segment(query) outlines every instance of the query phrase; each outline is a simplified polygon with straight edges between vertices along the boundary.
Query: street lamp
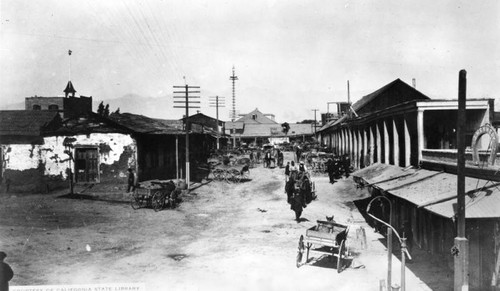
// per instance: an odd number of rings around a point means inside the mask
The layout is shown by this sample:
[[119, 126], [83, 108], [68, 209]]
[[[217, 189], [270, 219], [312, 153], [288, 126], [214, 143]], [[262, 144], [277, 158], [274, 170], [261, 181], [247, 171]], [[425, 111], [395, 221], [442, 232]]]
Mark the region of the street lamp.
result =
[[[388, 261], [388, 271], [387, 280], [388, 284], [387, 289], [391, 288], [392, 256], [392, 230], [398, 238], [401, 248], [401, 291], [405, 291], [405, 253], [411, 261], [411, 257], [406, 247], [406, 238], [401, 238], [397, 231], [392, 227], [393, 219], [392, 204], [391, 200], [384, 196], [377, 196], [370, 201], [367, 207], [366, 211], [369, 216], [383, 224], [388, 227], [387, 232]], [[382, 220], [376, 217], [369, 213], [372, 202], [380, 198], [384, 198], [389, 204], [389, 224]]]

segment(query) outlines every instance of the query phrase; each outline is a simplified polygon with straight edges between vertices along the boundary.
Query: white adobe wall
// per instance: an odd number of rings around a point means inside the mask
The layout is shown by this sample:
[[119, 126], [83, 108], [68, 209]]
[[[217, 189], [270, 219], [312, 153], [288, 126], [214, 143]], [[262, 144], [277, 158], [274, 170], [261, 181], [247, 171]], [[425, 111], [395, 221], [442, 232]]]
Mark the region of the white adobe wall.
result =
[[[69, 165], [68, 156], [64, 151], [66, 149], [63, 144], [65, 136], [57, 136], [53, 137], [45, 137], [43, 145], [3, 145], [4, 161], [5, 165], [3, 169], [20, 170], [36, 169], [41, 162], [45, 164], [45, 175], [49, 176], [54, 175], [60, 175], [65, 179], [67, 175], [66, 171]], [[130, 147], [134, 152], [137, 152], [137, 147], [134, 139], [129, 134], [109, 133], [94, 133], [87, 135], [82, 135], [72, 136], [77, 140], [72, 144], [84, 146], [98, 146], [104, 144], [112, 149], [108, 152], [100, 153], [100, 164], [106, 164], [111, 165], [119, 160], [126, 146]], [[129, 158], [128, 165], [136, 165], [136, 154], [133, 157]]]

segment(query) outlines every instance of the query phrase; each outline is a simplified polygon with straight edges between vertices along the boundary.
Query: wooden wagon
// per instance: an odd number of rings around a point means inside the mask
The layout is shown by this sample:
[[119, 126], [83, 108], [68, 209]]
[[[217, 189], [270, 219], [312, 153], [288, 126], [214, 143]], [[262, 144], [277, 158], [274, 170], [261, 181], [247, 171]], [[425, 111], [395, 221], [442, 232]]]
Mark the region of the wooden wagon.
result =
[[132, 194], [131, 199], [131, 205], [134, 210], [147, 207], [152, 208], [156, 211], [160, 211], [167, 206], [171, 208], [175, 208], [177, 203], [178, 196], [181, 191], [172, 181], [149, 181], [150, 185], [146, 186], [139, 185]]
[[[347, 256], [346, 238], [349, 230], [349, 226], [330, 221], [324, 221], [318, 220], [317, 225], [307, 229], [305, 236], [301, 235], [299, 239], [298, 246], [297, 260], [296, 263], [297, 268], [309, 262], [309, 253], [312, 251], [327, 254], [337, 258], [337, 272], [339, 273], [343, 270], [344, 264], [343, 266], [344, 261]], [[302, 263], [304, 251], [306, 254], [306, 259], [304, 263]]]

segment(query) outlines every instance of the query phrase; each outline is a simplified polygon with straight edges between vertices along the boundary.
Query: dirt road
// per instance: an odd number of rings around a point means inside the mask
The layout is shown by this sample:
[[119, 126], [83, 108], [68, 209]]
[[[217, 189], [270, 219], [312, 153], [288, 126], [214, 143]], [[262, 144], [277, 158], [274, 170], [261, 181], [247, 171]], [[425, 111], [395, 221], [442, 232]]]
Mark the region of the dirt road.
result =
[[[378, 290], [379, 280], [387, 278], [387, 256], [382, 237], [367, 226], [352, 201], [365, 197], [366, 193], [354, 187], [350, 178], [331, 185], [325, 177], [315, 177], [318, 199], [307, 206], [303, 214], [304, 221], [298, 224], [286, 201], [283, 170], [258, 167], [251, 170], [251, 181], [238, 184], [229, 184], [214, 181], [203, 185], [187, 194], [177, 209], [155, 212], [150, 209], [132, 210], [125, 194], [109, 201], [99, 201], [58, 198], [57, 194], [49, 195], [5, 196], [0, 206], [0, 249], [8, 253], [7, 261], [17, 273], [10, 285], [76, 284], [130, 282], [144, 282], [148, 290]], [[334, 261], [324, 258], [299, 268], [295, 266], [298, 237], [322, 218], [335, 214], [335, 220], [365, 227], [368, 245], [364, 250], [353, 238], [351, 251], [355, 257], [351, 267], [338, 274]], [[408, 290], [449, 290], [438, 267], [434, 272], [416, 259], [412, 267], [424, 275], [425, 283], [410, 270], [406, 271]], [[394, 257], [393, 282], [399, 282], [399, 261]]]

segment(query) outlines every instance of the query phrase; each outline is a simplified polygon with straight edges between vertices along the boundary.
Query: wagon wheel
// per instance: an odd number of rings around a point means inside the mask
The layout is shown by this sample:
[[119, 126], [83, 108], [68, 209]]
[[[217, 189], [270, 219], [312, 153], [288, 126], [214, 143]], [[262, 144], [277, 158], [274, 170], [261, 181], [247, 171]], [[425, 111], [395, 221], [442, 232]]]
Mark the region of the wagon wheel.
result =
[[131, 195], [131, 205], [134, 210], [136, 210], [142, 207], [140, 200], [140, 196], [135, 192]]
[[235, 169], [234, 169], [230, 172], [232, 172], [233, 180], [233, 181], [237, 183], [241, 182], [243, 176], [242, 175], [240, 171]]
[[339, 273], [342, 271], [343, 267], [342, 262], [345, 251], [345, 240], [342, 240], [338, 248], [337, 263], [337, 272]]
[[243, 171], [242, 175], [241, 176], [241, 180], [247, 181], [248, 179], [249, 181], [250, 175], [249, 170], [247, 171]]
[[152, 206], [153, 208], [156, 212], [162, 209], [164, 205], [165, 199], [164, 195], [161, 194], [163, 194], [162, 191], [156, 191], [153, 195], [151, 199]]
[[214, 177], [214, 179], [220, 181], [224, 179], [224, 171], [220, 169], [215, 169], [213, 173]]
[[302, 264], [302, 260], [305, 247], [304, 246], [304, 238], [302, 234], [299, 239], [298, 246], [297, 256], [296, 259], [296, 267], [299, 268]]

